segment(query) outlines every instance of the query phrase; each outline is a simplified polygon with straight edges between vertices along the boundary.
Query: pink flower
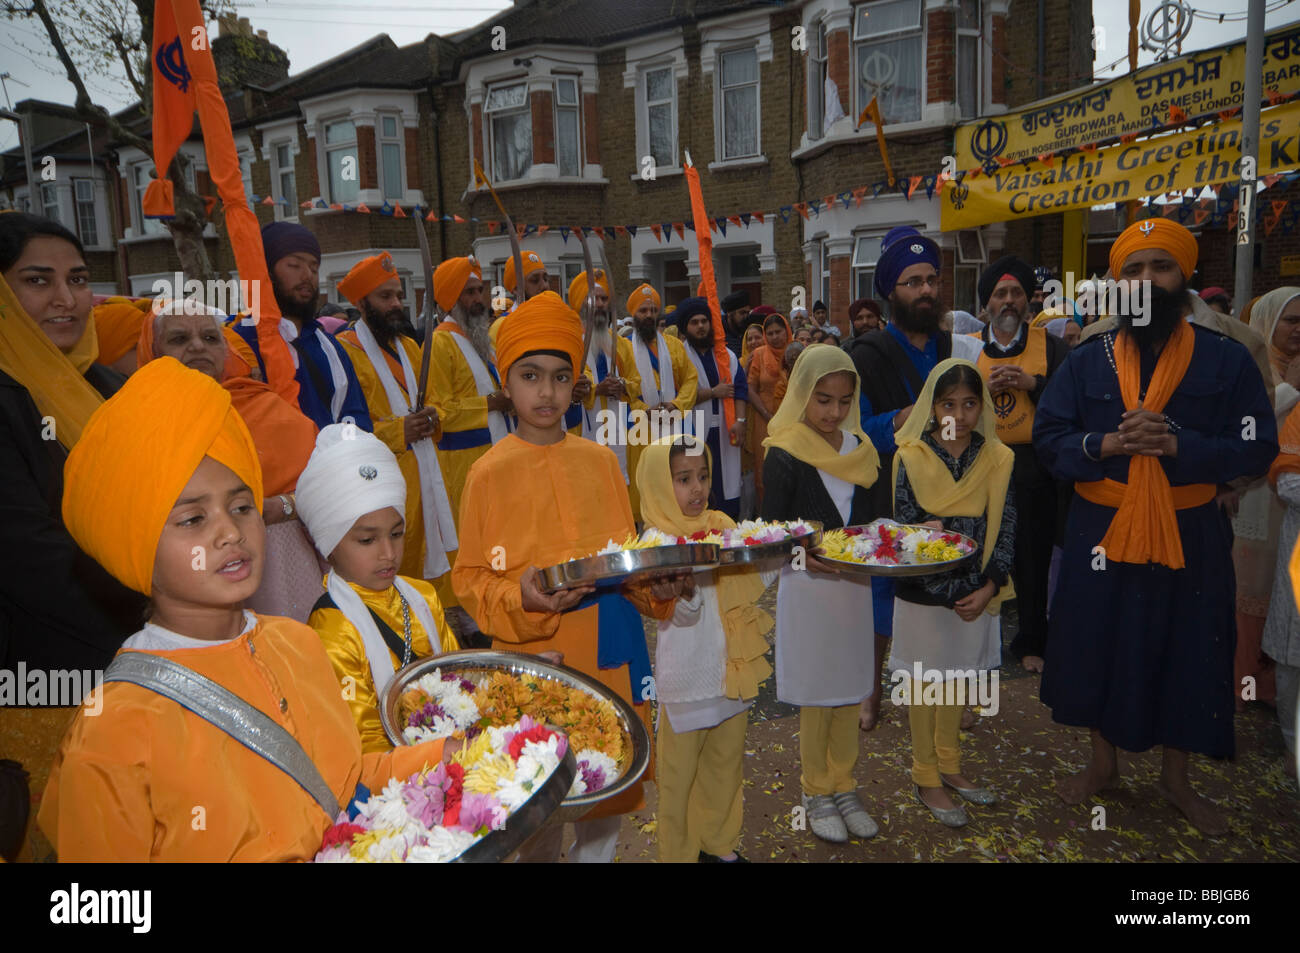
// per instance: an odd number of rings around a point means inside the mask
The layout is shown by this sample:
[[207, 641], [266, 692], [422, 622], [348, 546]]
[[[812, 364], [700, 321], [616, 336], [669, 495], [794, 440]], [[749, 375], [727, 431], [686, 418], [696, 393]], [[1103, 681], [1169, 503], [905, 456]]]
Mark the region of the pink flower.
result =
[[473, 833], [483, 833], [504, 828], [509, 812], [496, 798], [489, 794], [466, 793], [461, 802], [457, 829]]

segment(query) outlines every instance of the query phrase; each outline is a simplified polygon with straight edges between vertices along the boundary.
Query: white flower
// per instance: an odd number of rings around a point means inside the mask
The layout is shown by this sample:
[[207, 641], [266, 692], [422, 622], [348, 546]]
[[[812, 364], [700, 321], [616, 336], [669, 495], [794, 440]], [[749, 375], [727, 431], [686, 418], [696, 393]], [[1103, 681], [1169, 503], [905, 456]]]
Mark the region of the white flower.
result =
[[915, 533], [909, 533], [903, 538], [901, 546], [901, 551], [911, 554], [916, 554], [920, 545], [928, 541], [928, 536], [924, 533], [917, 532]]
[[455, 831], [439, 827], [430, 831], [424, 843], [412, 847], [407, 855], [407, 862], [416, 863], [445, 863], [457, 857], [480, 838], [470, 832]]
[[481, 716], [473, 697], [458, 687], [455, 691], [444, 696], [441, 703], [447, 714], [459, 730], [465, 730], [479, 720]]
[[392, 829], [400, 831], [405, 827], [409, 818], [402, 796], [403, 783], [396, 779], [391, 779], [380, 794], [375, 795], [359, 806], [359, 812], [369, 820], [372, 829]]
[[319, 852], [314, 859], [314, 863], [355, 863], [354, 859], [351, 855], [348, 846], [341, 844], [336, 844], [329, 849]]
[[402, 862], [408, 851], [407, 839], [400, 830], [387, 831], [385, 836], [375, 841], [369, 848], [367, 852], [367, 860], [374, 863], [391, 863]]

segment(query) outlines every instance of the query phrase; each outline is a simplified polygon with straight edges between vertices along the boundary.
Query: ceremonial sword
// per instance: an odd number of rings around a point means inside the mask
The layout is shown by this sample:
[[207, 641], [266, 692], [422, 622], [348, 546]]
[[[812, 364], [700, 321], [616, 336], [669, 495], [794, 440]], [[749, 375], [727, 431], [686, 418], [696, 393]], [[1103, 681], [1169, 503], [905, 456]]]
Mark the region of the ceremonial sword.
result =
[[414, 411], [422, 409], [425, 405], [428, 376], [431, 354], [431, 339], [435, 326], [446, 317], [435, 302], [433, 280], [434, 270], [430, 249], [421, 216], [416, 214], [413, 218], [417, 228], [417, 234], [425, 275], [425, 299], [422, 311], [423, 325], [422, 329], [423, 341], [417, 400]]

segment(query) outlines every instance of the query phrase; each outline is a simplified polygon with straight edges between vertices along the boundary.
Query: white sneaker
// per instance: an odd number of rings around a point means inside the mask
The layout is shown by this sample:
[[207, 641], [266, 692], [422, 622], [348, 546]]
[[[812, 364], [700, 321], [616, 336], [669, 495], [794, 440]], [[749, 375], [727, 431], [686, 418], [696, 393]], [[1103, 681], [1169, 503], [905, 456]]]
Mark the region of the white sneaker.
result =
[[865, 839], [873, 837], [879, 832], [879, 826], [866, 810], [855, 791], [836, 793], [831, 797], [842, 818], [847, 830], [852, 836]]
[[828, 795], [813, 796], [803, 795], [801, 799], [809, 825], [814, 834], [823, 840], [834, 843], [846, 843], [850, 837], [844, 820], [832, 797]]

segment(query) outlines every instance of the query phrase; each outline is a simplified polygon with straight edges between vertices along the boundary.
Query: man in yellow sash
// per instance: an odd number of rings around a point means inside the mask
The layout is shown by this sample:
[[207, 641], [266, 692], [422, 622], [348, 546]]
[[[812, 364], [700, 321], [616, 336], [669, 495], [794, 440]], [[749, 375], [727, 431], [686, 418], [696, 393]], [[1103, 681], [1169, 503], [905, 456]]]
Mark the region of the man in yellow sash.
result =
[[1156, 788], [1204, 833], [1214, 835], [1229, 829], [1223, 813], [1189, 785], [1188, 752], [1226, 759], [1234, 753], [1234, 589], [1230, 531], [1215, 496], [1218, 485], [1264, 474], [1277, 453], [1277, 431], [1269, 392], [1247, 349], [1230, 337], [1189, 320], [1193, 305], [1187, 286], [1199, 254], [1194, 235], [1166, 218], [1136, 222], [1122, 233], [1110, 249], [1111, 273], [1132, 286], [1149, 281], [1142, 312], [1117, 315], [1119, 330], [1096, 334], [1073, 350], [1049, 383], [1037, 404], [1033, 435], [1039, 457], [1058, 479], [1075, 481], [1076, 494], [1069, 511], [1061, 570], [1054, 598], [1041, 696], [1059, 723], [1091, 729], [1092, 758], [1085, 769], [1060, 781], [1056, 792], [1069, 804], [1080, 804], [1121, 781], [1117, 749], [1140, 751], [1162, 746], [1162, 771]]
[[982, 273], [977, 289], [981, 308], [987, 310], [990, 320], [978, 337], [984, 345], [976, 362], [991, 394], [998, 437], [1015, 452], [1014, 484], [1020, 517], [1017, 528], [1014, 579], [1019, 626], [1011, 648], [1028, 671], [1042, 672], [1047, 633], [1048, 577], [1058, 518], [1057, 491], [1052, 475], [1041, 465], [1031, 442], [1036, 405], [1048, 381], [1070, 351], [1063, 340], [1031, 325], [1030, 299], [1035, 287], [1035, 274], [1028, 264], [1011, 255], [995, 262]]
[[399, 331], [408, 317], [403, 304], [401, 281], [388, 252], [382, 252], [359, 261], [339, 284], [339, 291], [362, 311], [363, 319], [337, 337], [356, 370], [376, 434], [395, 455], [407, 483], [405, 522], [406, 547], [399, 574], [433, 582], [444, 607], [457, 605], [448, 577], [457, 546], [453, 514], [434, 443], [443, 435], [437, 410], [431, 405], [432, 387], [423, 407], [415, 407], [420, 387], [417, 377], [421, 364], [420, 346]]

